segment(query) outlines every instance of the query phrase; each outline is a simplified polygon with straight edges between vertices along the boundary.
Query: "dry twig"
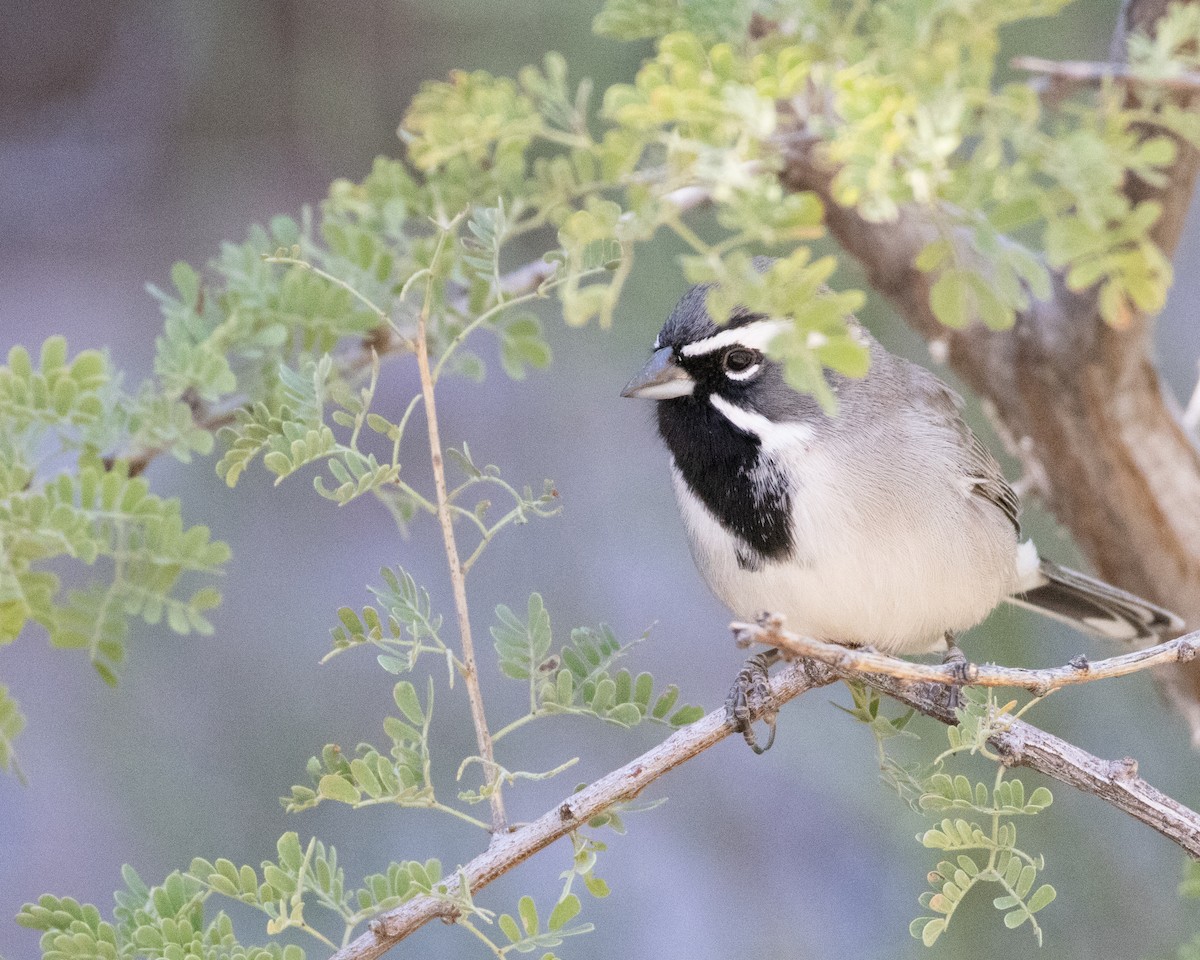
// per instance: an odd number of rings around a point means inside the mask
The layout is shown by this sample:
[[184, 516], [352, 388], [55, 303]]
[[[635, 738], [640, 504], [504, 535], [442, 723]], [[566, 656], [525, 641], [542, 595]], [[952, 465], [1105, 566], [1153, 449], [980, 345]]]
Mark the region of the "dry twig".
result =
[[989, 664], [928, 664], [916, 663], [865, 648], [854, 649], [788, 632], [779, 616], [767, 615], [758, 624], [736, 623], [731, 625], [737, 644], [743, 647], [758, 643], [779, 648], [788, 656], [813, 659], [830, 666], [845, 675], [872, 674], [892, 677], [904, 683], [933, 683], [1020, 688], [1042, 697], [1064, 686], [1123, 676], [1165, 664], [1190, 662], [1200, 648], [1200, 630], [1144, 649], [1092, 662], [1082, 655], [1059, 667], [1036, 669]]

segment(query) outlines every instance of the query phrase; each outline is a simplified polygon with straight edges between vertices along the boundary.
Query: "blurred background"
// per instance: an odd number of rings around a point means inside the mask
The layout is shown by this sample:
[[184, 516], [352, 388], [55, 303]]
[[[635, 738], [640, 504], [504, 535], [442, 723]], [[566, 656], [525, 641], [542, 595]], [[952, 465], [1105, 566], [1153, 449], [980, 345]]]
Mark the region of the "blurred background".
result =
[[[0, 46], [0, 350], [65, 332], [74, 349], [105, 346], [132, 384], [149, 374], [160, 317], [143, 284], [164, 282], [174, 259], [203, 265], [224, 239], [241, 239], [249, 224], [317, 202], [333, 177], [362, 178], [376, 153], [396, 154], [395, 128], [418, 84], [460, 66], [508, 73], [556, 48], [599, 87], [631, 77], [649, 48], [594, 38], [589, 26], [600, 0], [438, 0], [258, 0], [5, 0]], [[324, 743], [381, 742], [392, 682], [364, 651], [319, 667], [339, 605], [362, 606], [381, 565], [404, 564], [447, 613], [451, 608], [437, 528], [424, 520], [403, 540], [373, 501], [339, 509], [316, 497], [304, 477], [273, 488], [260, 470], [229, 492], [206, 460], [187, 466], [159, 459], [149, 471], [157, 491], [183, 498], [185, 520], [207, 523], [234, 548], [215, 636], [195, 640], [136, 626], [120, 688], [106, 689], [77, 651], [52, 651], [36, 629], [0, 651], [0, 675], [29, 717], [17, 750], [28, 784], [0, 776], [0, 956], [35, 957], [38, 935], [10, 922], [22, 904], [48, 891], [94, 903], [108, 916], [124, 861], [153, 883], [198, 855], [259, 864], [285, 829], [336, 844], [350, 885], [394, 859], [440, 857], [448, 869], [481, 851], [485, 838], [444, 817], [378, 808], [356, 814], [340, 805], [288, 816], [277, 802]], [[936, 855], [913, 840], [926, 825], [878, 782], [871, 734], [829, 704], [849, 701], [842, 689], [809, 694], [784, 711], [775, 750], [756, 758], [734, 737], [654, 786], [647, 798], [671, 798], [659, 810], [630, 818], [597, 868], [615, 892], [583, 909], [598, 931], [562, 945], [568, 958], [902, 958], [928, 955], [906, 932]], [[444, 436], [518, 480], [555, 479], [564, 501], [563, 516], [504, 534], [476, 568], [471, 586], [476, 633], [484, 640], [495, 603], [523, 609], [530, 589], [544, 593], [559, 643], [574, 625], [608, 622], [626, 640], [654, 627], [628, 664], [680, 685], [686, 702], [719, 706], [742, 657], [727, 637], [728, 614], [703, 589], [688, 555], [648, 406], [617, 398], [683, 286], [669, 242], [642, 252], [614, 331], [568, 330], [546, 314], [556, 360], [550, 371], [514, 385], [494, 365], [484, 385], [447, 381], [442, 402]], [[1043, 851], [1060, 899], [1043, 913], [1047, 959], [1164, 957], [1200, 927], [1200, 913], [1176, 902], [1179, 849], [1095, 799], [1055, 787], [1056, 805], [1027, 827], [1027, 848]], [[1031, 719], [1104, 757], [1136, 756], [1147, 779], [1190, 806], [1200, 805], [1200, 762], [1146, 677], [1056, 694]], [[511, 817], [536, 817], [571, 787], [630, 759], [664, 736], [660, 727], [625, 732], [592, 721], [542, 720], [501, 751], [508, 767], [546, 769], [575, 754], [586, 759], [557, 781], [509, 791]], [[997, 614], [963, 644], [977, 658], [1044, 666], [1096, 648], [1053, 624], [1014, 611]], [[1080, 0], [1050, 29], [1037, 21], [1007, 35], [1008, 52], [1083, 59], [1104, 58], [1118, 0]], [[1177, 283], [1159, 331], [1164, 374], [1184, 402], [1195, 383], [1197, 270], [1200, 240], [1194, 223], [1177, 262]], [[1008, 932], [982, 895], [935, 948], [940, 957], [1032, 956], [1029, 931]], [[484, 891], [481, 906], [511, 912], [522, 892], [552, 904], [571, 853], [564, 841]], [[474, 751], [461, 684], [439, 697], [440, 784], [453, 796], [453, 759]], [[473, 937], [435, 923], [396, 950], [394, 956], [482, 957]], [[494, 727], [523, 710], [524, 688], [501, 678], [484, 650], [485, 693]], [[864, 316], [887, 345], [928, 363], [924, 348], [875, 300]], [[1032, 504], [1025, 523], [1050, 557], [1078, 561], [1066, 536]], [[385, 413], [417, 389], [411, 361], [386, 364]], [[262, 915], [233, 911], [244, 943], [265, 940]]]

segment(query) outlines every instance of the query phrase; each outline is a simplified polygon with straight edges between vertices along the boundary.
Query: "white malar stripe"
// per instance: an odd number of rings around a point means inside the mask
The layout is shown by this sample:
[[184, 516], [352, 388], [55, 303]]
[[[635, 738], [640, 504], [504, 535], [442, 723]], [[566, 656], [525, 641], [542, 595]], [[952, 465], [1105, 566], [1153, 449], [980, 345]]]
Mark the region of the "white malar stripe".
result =
[[814, 432], [812, 427], [800, 421], [774, 422], [761, 414], [738, 406], [716, 394], [710, 394], [710, 400], [715, 409], [730, 421], [735, 427], [758, 438], [764, 449], [771, 451], [787, 447], [808, 445], [812, 440]]
[[738, 345], [763, 352], [775, 337], [792, 326], [792, 321], [783, 319], [764, 319], [734, 328], [727, 328], [709, 337], [683, 346], [680, 351], [683, 356], [696, 356], [716, 351], [728, 346]]

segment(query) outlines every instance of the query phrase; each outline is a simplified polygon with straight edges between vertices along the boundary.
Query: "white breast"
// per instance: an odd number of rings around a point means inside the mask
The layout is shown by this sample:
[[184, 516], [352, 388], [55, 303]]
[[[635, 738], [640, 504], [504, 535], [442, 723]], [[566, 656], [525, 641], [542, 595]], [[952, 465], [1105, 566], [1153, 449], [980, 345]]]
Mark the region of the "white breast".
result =
[[883, 471], [868, 449], [830, 451], [822, 445], [798, 444], [773, 451], [779, 467], [800, 481], [793, 497], [795, 555], [782, 562], [765, 562], [758, 571], [739, 568], [736, 554], [747, 546], [722, 526], [688, 487], [672, 463], [674, 485], [696, 565], [711, 589], [740, 618], [749, 619], [766, 610], [784, 615], [787, 629], [828, 641], [871, 646], [886, 652], [915, 653], [940, 648], [945, 631], [965, 630], [982, 620], [1016, 585], [1017, 540], [1012, 526], [999, 510], [969, 493], [958, 480], [955, 465], [935, 457], [919, 464], [891, 464]]

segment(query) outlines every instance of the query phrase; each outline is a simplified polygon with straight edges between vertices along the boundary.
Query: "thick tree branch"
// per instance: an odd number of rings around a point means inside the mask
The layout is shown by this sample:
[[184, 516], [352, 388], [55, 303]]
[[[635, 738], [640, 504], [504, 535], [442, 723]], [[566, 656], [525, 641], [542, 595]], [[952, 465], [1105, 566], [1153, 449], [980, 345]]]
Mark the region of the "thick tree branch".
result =
[[[1027, 767], [1086, 793], [1094, 795], [1149, 826], [1179, 846], [1193, 858], [1200, 858], [1200, 814], [1172, 799], [1139, 777], [1137, 762], [1128, 757], [1113, 761], [1104, 760], [1023, 721], [1014, 719], [1006, 730], [991, 737], [989, 741], [1010, 765]], [[928, 716], [950, 723], [955, 721], [944, 704], [922, 695], [919, 690], [891, 677], [861, 675], [865, 683]]]

